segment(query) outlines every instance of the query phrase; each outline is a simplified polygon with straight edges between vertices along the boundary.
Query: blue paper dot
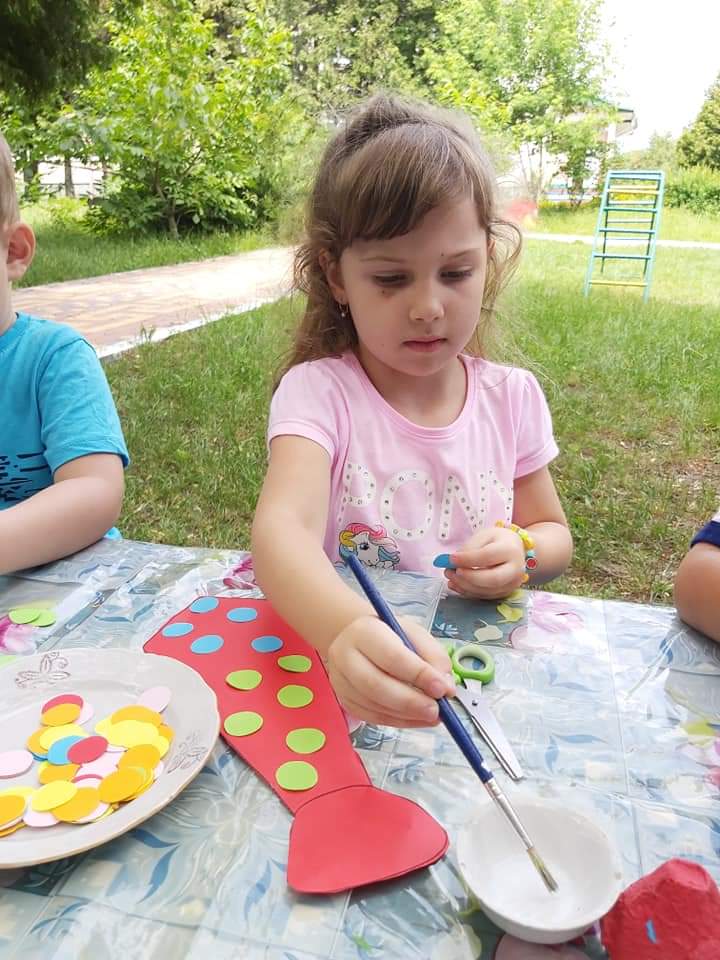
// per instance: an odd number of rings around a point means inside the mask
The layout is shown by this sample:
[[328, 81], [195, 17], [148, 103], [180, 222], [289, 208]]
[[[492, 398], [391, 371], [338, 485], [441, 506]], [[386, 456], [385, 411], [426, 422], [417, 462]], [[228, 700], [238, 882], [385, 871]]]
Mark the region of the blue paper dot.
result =
[[251, 647], [258, 652], [266, 653], [275, 652], [283, 647], [283, 642], [278, 636], [260, 636], [252, 640]]
[[52, 744], [48, 751], [48, 761], [53, 764], [62, 765], [69, 763], [68, 755], [68, 751], [71, 746], [84, 738], [81, 736], [73, 735], [61, 739]]
[[255, 609], [248, 607], [237, 607], [230, 610], [227, 614], [227, 618], [231, 621], [240, 623], [245, 622], [249, 622], [257, 618], [257, 612]]
[[192, 603], [189, 609], [194, 613], [205, 613], [215, 610], [219, 604], [218, 598], [213, 597], [200, 597]]
[[168, 637], [178, 637], [183, 636], [189, 633], [193, 630], [193, 625], [186, 622], [175, 622], [167, 625], [162, 631], [162, 635]]
[[214, 635], [210, 634], [199, 637], [193, 641], [190, 648], [193, 653], [200, 654], [208, 654], [213, 653], [220, 649], [223, 645], [224, 641], [222, 637], [218, 635]]

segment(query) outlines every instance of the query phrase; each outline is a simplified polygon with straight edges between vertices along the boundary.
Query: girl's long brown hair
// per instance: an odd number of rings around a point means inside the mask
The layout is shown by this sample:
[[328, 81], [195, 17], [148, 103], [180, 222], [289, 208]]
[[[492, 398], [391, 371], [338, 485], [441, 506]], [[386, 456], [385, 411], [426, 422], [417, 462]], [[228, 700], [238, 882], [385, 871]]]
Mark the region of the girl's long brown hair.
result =
[[319, 262], [323, 250], [335, 261], [354, 240], [387, 239], [410, 232], [434, 207], [470, 196], [475, 202], [479, 222], [490, 240], [486, 283], [475, 336], [468, 349], [482, 355], [485, 333], [499, 293], [518, 259], [521, 240], [518, 228], [498, 214], [493, 166], [467, 116], [391, 95], [376, 95], [359, 108], [333, 137], [323, 153], [307, 207], [304, 241], [296, 251], [294, 269], [295, 287], [308, 297], [304, 314], [281, 374], [304, 361], [339, 355], [356, 345], [357, 337], [351, 316], [344, 316], [333, 297]]

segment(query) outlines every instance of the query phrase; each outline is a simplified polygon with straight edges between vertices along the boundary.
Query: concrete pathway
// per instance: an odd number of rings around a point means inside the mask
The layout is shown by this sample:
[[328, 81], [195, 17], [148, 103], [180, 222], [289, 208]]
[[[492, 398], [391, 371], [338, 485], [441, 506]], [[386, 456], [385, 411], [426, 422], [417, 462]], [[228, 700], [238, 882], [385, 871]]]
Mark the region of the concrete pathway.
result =
[[118, 354], [144, 340], [161, 340], [178, 332], [200, 326], [229, 314], [246, 311], [284, 296], [290, 290], [292, 269], [292, 247], [267, 249], [175, 265], [137, 270], [84, 279], [24, 288], [14, 291], [13, 302], [17, 310], [70, 324], [83, 333], [103, 357]]

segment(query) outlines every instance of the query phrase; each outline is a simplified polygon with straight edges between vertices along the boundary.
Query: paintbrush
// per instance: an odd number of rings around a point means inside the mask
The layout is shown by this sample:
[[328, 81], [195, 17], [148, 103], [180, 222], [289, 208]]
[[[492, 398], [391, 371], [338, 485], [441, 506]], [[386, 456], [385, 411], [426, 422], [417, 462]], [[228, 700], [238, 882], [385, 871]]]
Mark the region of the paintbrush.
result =
[[[443, 697], [437, 700], [440, 718], [468, 762], [492, 798], [520, 838], [534, 866], [549, 891], [554, 893], [558, 888], [557, 883], [537, 851], [535, 846], [509, 801], [497, 783], [492, 772], [485, 766], [482, 756], [463, 726], [458, 716], [446, 698]], [[349, 554], [345, 560], [381, 620], [396, 633], [406, 647], [416, 653], [417, 652], [395, 617], [392, 611], [364, 570], [363, 565], [354, 554]]]

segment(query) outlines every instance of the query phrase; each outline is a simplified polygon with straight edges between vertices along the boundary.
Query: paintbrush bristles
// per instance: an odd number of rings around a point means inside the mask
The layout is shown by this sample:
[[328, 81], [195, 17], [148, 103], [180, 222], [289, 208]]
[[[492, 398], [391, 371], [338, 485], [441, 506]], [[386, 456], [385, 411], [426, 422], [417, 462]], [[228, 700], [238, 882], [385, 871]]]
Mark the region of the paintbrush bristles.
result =
[[529, 847], [527, 852], [531, 859], [535, 868], [540, 875], [548, 891], [552, 893], [558, 891], [558, 884], [539, 855], [534, 847]]

